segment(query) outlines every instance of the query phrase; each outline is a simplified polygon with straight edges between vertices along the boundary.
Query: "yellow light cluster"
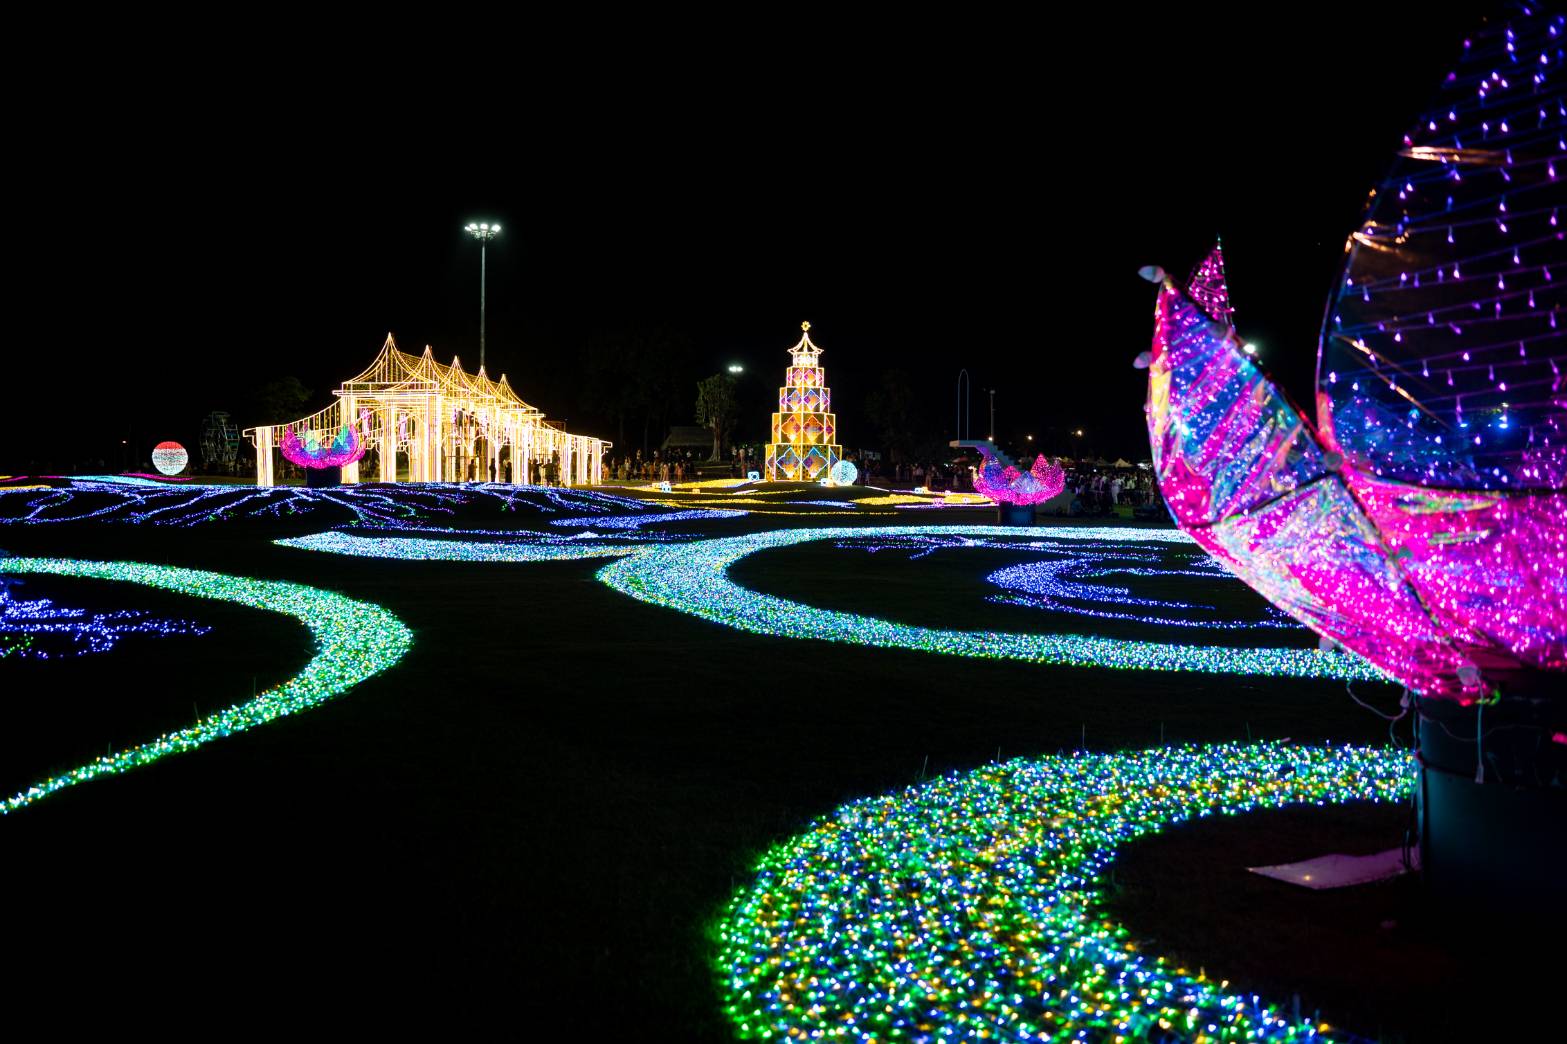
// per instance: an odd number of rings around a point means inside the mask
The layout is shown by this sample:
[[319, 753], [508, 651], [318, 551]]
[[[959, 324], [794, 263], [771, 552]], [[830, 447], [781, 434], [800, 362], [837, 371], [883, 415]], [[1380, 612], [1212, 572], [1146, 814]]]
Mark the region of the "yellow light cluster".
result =
[[830, 476], [842, 456], [841, 447], [833, 440], [836, 433], [836, 415], [830, 411], [830, 390], [825, 385], [825, 371], [817, 365], [821, 351], [809, 338], [810, 323], [802, 323], [802, 338], [790, 349], [791, 363], [786, 375], [786, 385], [779, 390], [779, 411], [772, 415], [771, 440], [766, 453], [765, 469], [768, 481], [812, 481]]

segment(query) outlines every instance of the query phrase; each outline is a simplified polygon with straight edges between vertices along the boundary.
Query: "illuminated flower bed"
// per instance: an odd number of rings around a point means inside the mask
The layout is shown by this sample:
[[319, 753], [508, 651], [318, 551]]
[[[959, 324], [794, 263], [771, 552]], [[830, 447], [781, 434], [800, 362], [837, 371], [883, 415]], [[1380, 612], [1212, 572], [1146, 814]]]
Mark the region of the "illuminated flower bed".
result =
[[[651, 547], [600, 570], [598, 579], [628, 596], [756, 634], [988, 658], [1010, 659], [1060, 665], [1375, 680], [1383, 677], [1361, 659], [1341, 653], [1292, 648], [1260, 648], [1123, 640], [1087, 635], [948, 630], [912, 625], [850, 612], [822, 609], [746, 589], [729, 578], [729, 567], [749, 554], [811, 541], [877, 538], [905, 540], [920, 537], [1017, 538], [1014, 528], [982, 526], [868, 526], [785, 530]], [[1176, 531], [1126, 528], [1057, 527], [1050, 530], [1051, 541], [1082, 540], [1131, 544], [1162, 543], [1191, 548], [1191, 539]]]
[[742, 1038], [818, 1039], [859, 1042], [1281, 1040], [1339, 1039], [1324, 1025], [1291, 1021], [1279, 1007], [1139, 953], [1126, 931], [1099, 912], [1102, 877], [1118, 845], [1196, 817], [1300, 804], [1401, 800], [1407, 796], [1412, 765], [1406, 754], [1362, 748], [1310, 748], [1263, 744], [1019, 759], [845, 805], [765, 855], [718, 925], [718, 967], [726, 1013]]
[[284, 683], [202, 719], [192, 725], [102, 757], [31, 786], [0, 802], [0, 814], [9, 813], [72, 785], [123, 772], [314, 707], [396, 664], [412, 644], [412, 634], [397, 617], [379, 606], [320, 589], [285, 582], [250, 579], [211, 572], [139, 563], [15, 557], [4, 559], [4, 570], [12, 574], [38, 573], [141, 584], [186, 595], [220, 600], [295, 617], [310, 630], [318, 650], [302, 671]]

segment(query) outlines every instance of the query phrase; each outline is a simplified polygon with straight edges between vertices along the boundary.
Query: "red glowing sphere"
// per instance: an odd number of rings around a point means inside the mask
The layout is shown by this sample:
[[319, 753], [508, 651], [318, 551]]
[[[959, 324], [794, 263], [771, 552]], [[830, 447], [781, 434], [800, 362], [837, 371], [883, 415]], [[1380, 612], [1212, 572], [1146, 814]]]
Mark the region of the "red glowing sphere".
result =
[[165, 441], [158, 444], [153, 450], [151, 456], [152, 463], [159, 473], [168, 476], [176, 475], [185, 469], [189, 461], [189, 454], [182, 445], [173, 441]]

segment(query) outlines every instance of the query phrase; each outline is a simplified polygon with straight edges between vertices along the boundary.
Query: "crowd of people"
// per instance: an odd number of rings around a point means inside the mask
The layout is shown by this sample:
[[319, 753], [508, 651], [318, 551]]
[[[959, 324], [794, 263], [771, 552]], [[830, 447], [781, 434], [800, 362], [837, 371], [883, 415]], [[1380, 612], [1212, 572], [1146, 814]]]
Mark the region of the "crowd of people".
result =
[[1074, 495], [1068, 512], [1074, 515], [1101, 516], [1114, 514], [1119, 507], [1131, 507], [1135, 513], [1140, 510], [1159, 506], [1157, 484], [1150, 473], [1135, 469], [1102, 469], [1089, 467], [1075, 469], [1067, 473], [1066, 488]]
[[[707, 461], [705, 455], [687, 450], [654, 450], [646, 456], [638, 449], [634, 453], [608, 456], [604, 464], [604, 476], [606, 481], [624, 482], [641, 480], [680, 483], [697, 479], [697, 466]], [[742, 462], [737, 455], [721, 465], [731, 477], [743, 477]], [[716, 469], [711, 464], [702, 470], [709, 475]]]
[[[1068, 470], [1064, 489], [1072, 495], [1066, 512], [1074, 515], [1103, 516], [1115, 514], [1119, 508], [1131, 508], [1135, 512], [1159, 506], [1157, 486], [1150, 472], [1138, 468], [1086, 465]], [[934, 491], [968, 492], [973, 490], [974, 466], [934, 461], [915, 461], [888, 465], [873, 472], [861, 481], [901, 489], [925, 488]], [[1019, 468], [1032, 465], [1032, 459], [1019, 460]]]

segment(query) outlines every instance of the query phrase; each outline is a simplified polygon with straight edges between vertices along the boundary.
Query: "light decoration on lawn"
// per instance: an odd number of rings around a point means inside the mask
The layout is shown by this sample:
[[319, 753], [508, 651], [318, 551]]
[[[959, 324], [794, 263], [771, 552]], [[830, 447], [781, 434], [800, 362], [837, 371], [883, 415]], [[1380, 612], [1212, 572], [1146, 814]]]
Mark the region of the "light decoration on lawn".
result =
[[645, 501], [590, 490], [535, 486], [410, 484], [312, 489], [292, 487], [257, 488], [227, 485], [170, 487], [161, 483], [106, 481], [73, 479], [66, 488], [0, 488], [0, 524], [40, 525], [88, 522], [143, 524], [185, 527], [248, 519], [278, 519], [317, 515], [327, 522], [389, 528], [422, 527], [431, 520], [481, 512], [510, 515], [562, 513], [609, 515], [654, 512], [657, 507]]
[[[923, 536], [1016, 539], [1017, 529], [988, 526], [863, 526], [785, 530], [651, 547], [600, 570], [600, 581], [628, 596], [751, 633], [795, 639], [816, 639], [856, 645], [1072, 666], [1370, 680], [1382, 680], [1382, 675], [1358, 658], [1339, 653], [1304, 649], [1209, 646], [1113, 639], [1087, 635], [956, 631], [912, 625], [850, 612], [822, 609], [744, 588], [729, 577], [730, 566], [756, 552], [812, 541]], [[1052, 539], [1187, 545], [1188, 539], [1176, 531], [1133, 528], [1062, 527], [1052, 530]]]
[[[360, 460], [365, 454], [366, 446], [359, 436], [359, 426], [346, 422], [330, 444], [320, 444], [317, 431], [306, 429], [302, 437], [294, 428], [285, 428], [280, 445], [281, 452], [285, 459], [299, 466], [316, 470], [342, 467]], [[368, 424], [369, 410], [362, 410], [361, 422]]]
[[830, 390], [825, 385], [824, 369], [818, 365], [821, 350], [809, 337], [810, 323], [801, 323], [802, 337], [790, 350], [791, 364], [786, 373], [786, 384], [779, 391], [779, 411], [772, 415], [772, 439], [766, 450], [765, 468], [768, 481], [814, 481], [830, 476], [841, 458], [841, 448], [836, 442], [836, 415], [831, 412]]
[[[501, 477], [510, 464], [512, 481], [524, 484], [537, 476], [537, 462], [558, 458], [563, 481], [574, 486], [601, 484], [603, 454], [612, 444], [599, 439], [569, 434], [515, 394], [505, 375], [492, 382], [481, 367], [477, 374], [467, 374], [456, 357], [449, 365], [437, 363], [429, 346], [418, 357], [399, 350], [390, 334], [368, 368], [333, 391], [336, 402], [315, 414], [289, 423], [245, 429], [257, 454], [257, 486], [276, 485], [274, 450], [289, 446], [307, 461], [322, 453], [343, 458], [343, 482], [352, 484], [367, 480], [391, 484], [400, 481], [398, 457], [403, 456], [410, 482], [448, 483]], [[371, 451], [376, 452], [373, 473], [361, 476], [360, 459]], [[348, 438], [358, 442], [358, 456], [349, 454]]]
[[859, 476], [858, 468], [853, 462], [841, 459], [833, 465], [830, 476], [833, 483], [837, 485], [851, 486], [855, 484]]
[[314, 707], [396, 664], [412, 645], [412, 634], [395, 615], [376, 605], [305, 585], [230, 576], [220, 573], [140, 563], [13, 557], [2, 560], [7, 574], [44, 574], [140, 584], [181, 594], [224, 601], [295, 617], [312, 633], [317, 652], [301, 672], [283, 683], [178, 730], [100, 758], [32, 785], [0, 803], [0, 813], [10, 813], [75, 784], [118, 774]]
[[977, 493], [995, 502], [1017, 505], [1033, 505], [1045, 502], [1061, 493], [1065, 485], [1065, 473], [1061, 466], [1042, 455], [1038, 456], [1028, 471], [1022, 471], [1010, 462], [1000, 458], [995, 448], [987, 443], [976, 443], [983, 459], [974, 479], [974, 488]]
[[1463, 62], [1445, 81], [1439, 105], [1410, 132], [1389, 176], [1373, 192], [1362, 226], [1348, 238], [1345, 272], [1328, 310], [1320, 346], [1315, 430], [1262, 373], [1228, 323], [1215, 321], [1157, 269], [1145, 270], [1158, 282], [1147, 417], [1156, 470], [1166, 502], [1182, 529], [1282, 610], [1370, 661], [1423, 696], [1472, 701], [1487, 697], [1517, 671], [1567, 669], [1567, 474], [1567, 340], [1559, 329], [1567, 259], [1559, 213], [1567, 199], [1557, 166], [1567, 161], [1567, 99], [1562, 88], [1564, 16], [1527, 12], [1466, 41]]
[[750, 512], [740, 509], [716, 508], [698, 508], [664, 513], [611, 516], [588, 516], [550, 520], [552, 526], [567, 528], [578, 527], [612, 530], [641, 530], [648, 526], [719, 519], [729, 519], [747, 516]]
[[[140, 634], [164, 637], [174, 635], [206, 635], [212, 628], [191, 621], [159, 618], [142, 611], [131, 610], [91, 613], [84, 609], [61, 607], [49, 599], [17, 599], [8, 591], [15, 581], [0, 575], [0, 658], [15, 656], [20, 659], [57, 659], [72, 656], [109, 652], [126, 635]], [[0, 570], [6, 569], [9, 559], [0, 555]]]
[[157, 444], [151, 454], [151, 460], [156, 470], [162, 475], [173, 476], [184, 470], [189, 461], [188, 451], [179, 443], [174, 441], [165, 441]]
[[366, 537], [334, 531], [295, 538], [278, 539], [275, 543], [284, 547], [352, 556], [388, 559], [498, 563], [518, 563], [577, 560], [625, 555], [637, 552], [639, 544], [615, 544], [542, 534], [518, 534], [515, 538], [491, 540], [437, 539], [414, 537]]
[[[1135, 547], [1084, 544], [1074, 548], [1071, 542], [1051, 542], [1034, 545], [1040, 549], [1064, 556], [1006, 567], [989, 574], [985, 579], [1007, 593], [990, 598], [994, 602], [1100, 618], [1133, 621], [1150, 625], [1229, 630], [1259, 628], [1305, 630], [1301, 625], [1271, 606], [1265, 606], [1263, 619], [1243, 620], [1195, 618], [1191, 615], [1170, 615], [1169, 609], [1184, 614], [1212, 614], [1216, 607], [1175, 600], [1137, 597], [1129, 587], [1087, 582], [1113, 576], [1192, 577], [1213, 581], [1220, 578], [1233, 581], [1232, 575], [1204, 552], [1179, 552], [1182, 563], [1173, 567], [1160, 562], [1168, 552], [1158, 553]], [[1167, 611], [1160, 615], [1126, 609]]]
[[1118, 846], [1197, 817], [1288, 806], [1407, 800], [1411, 777], [1407, 754], [1359, 747], [1301, 747], [1270, 743], [1017, 759], [845, 805], [765, 854], [718, 924], [716, 965], [727, 1016], [742, 1039], [885, 1041], [1310, 1041], [1342, 1039], [1327, 1025], [1293, 1019], [1282, 1006], [1141, 953], [1128, 931], [1100, 911], [1107, 874]]

